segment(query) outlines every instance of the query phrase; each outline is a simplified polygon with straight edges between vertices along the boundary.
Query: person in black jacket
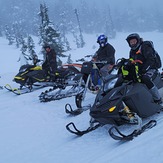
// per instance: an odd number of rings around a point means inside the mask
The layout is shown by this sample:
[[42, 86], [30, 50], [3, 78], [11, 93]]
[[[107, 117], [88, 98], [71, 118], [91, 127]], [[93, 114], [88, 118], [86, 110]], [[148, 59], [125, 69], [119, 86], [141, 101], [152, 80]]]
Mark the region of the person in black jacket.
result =
[[[146, 43], [148, 41], [143, 41], [143, 39], [136, 33], [132, 33], [134, 34], [130, 34], [126, 39], [131, 49], [129, 54], [129, 58], [133, 60], [133, 61], [137, 61], [139, 77], [140, 77], [142, 83], [144, 83], [150, 91], [151, 95], [152, 94], [154, 101], [155, 102], [159, 104], [162, 103], [160, 95], [158, 91], [158, 89], [152, 81], [157, 74], [158, 71], [155, 58], [154, 49]], [[120, 79], [119, 78], [116, 84], [117, 87], [120, 83], [119, 81], [123, 81]], [[131, 62], [128, 64], [132, 64]]]
[[46, 75], [55, 76], [56, 70], [57, 72], [57, 67], [56, 54], [55, 50], [50, 47], [49, 45], [45, 45], [43, 48], [45, 49], [46, 53], [45, 60], [42, 66], [43, 70], [45, 71]]
[[104, 35], [100, 35], [97, 40], [97, 44], [98, 42], [100, 46], [99, 49], [98, 49], [93, 57], [94, 62], [95, 61], [98, 61], [105, 62], [104, 66], [100, 68], [100, 71], [103, 76], [109, 75], [108, 74], [109, 71], [115, 63], [115, 50], [113, 46], [107, 42], [107, 37]]

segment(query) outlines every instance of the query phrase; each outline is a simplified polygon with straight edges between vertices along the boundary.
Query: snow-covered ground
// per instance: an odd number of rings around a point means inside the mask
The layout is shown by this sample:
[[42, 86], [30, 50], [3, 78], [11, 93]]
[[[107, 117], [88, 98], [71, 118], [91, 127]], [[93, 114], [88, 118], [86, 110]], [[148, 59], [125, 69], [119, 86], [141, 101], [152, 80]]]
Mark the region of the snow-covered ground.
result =
[[[78, 116], [74, 117], [67, 116], [64, 109], [66, 103], [71, 103], [74, 107], [74, 97], [46, 103], [40, 103], [38, 96], [39, 96], [42, 91], [48, 89], [46, 88], [19, 96], [13, 94], [4, 89], [0, 91], [0, 163], [81, 163], [118, 163], [122, 162], [129, 163], [142, 163], [146, 162], [151, 163], [163, 163], [163, 129], [162, 131], [163, 123], [162, 113], [154, 116], [158, 122], [157, 126], [147, 132], [144, 133], [132, 141], [123, 143], [113, 140], [108, 133], [109, 125], [98, 129], [88, 134], [81, 137], [77, 137], [68, 132], [65, 128], [66, 124], [72, 121], [77, 125], [79, 129], [84, 129], [88, 127], [89, 121], [89, 111], [87, 111]], [[0, 38], [1, 59], [0, 62], [0, 85], [3, 86], [7, 83], [15, 87], [19, 86], [11, 80], [17, 74], [20, 64], [17, 60], [18, 60], [21, 51], [13, 46], [9, 46], [7, 40], [3, 38]], [[73, 44], [70, 36], [69, 38], [73, 49], [65, 54], [71, 54], [73, 60], [80, 58], [85, 55], [92, 54], [97, 50], [98, 46], [96, 42], [97, 35], [84, 35], [86, 46], [81, 49], [77, 49]], [[116, 58], [126, 57], [128, 56], [129, 48], [125, 39], [129, 33], [118, 33], [116, 39], [108, 41], [116, 48]], [[163, 33], [151, 32], [147, 33], [139, 33], [146, 40], [152, 40], [154, 43], [157, 50], [162, 57], [163, 50], [162, 46], [163, 42]], [[38, 45], [37, 49], [39, 53], [40, 48]]]

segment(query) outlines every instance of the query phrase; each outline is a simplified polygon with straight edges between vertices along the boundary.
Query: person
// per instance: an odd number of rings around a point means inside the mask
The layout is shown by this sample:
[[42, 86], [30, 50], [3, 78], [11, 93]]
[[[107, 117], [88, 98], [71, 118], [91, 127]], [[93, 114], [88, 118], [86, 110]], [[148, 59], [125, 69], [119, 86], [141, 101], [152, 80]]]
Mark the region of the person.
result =
[[[127, 63], [129, 64], [136, 63], [133, 61], [138, 61], [137, 65], [138, 67], [138, 76], [136, 77], [140, 78], [141, 82], [145, 84], [149, 90], [153, 97], [155, 103], [161, 104], [162, 103], [160, 95], [158, 91], [158, 89], [152, 80], [155, 78], [158, 72], [158, 69], [156, 64], [154, 51], [152, 47], [145, 43], [148, 41], [143, 41], [142, 37], [141, 39], [139, 35], [140, 34], [134, 33], [132, 34], [130, 34], [126, 39], [127, 42], [130, 48], [129, 57], [132, 61]], [[115, 83], [115, 87], [121, 85], [122, 81], [124, 80], [120, 76], [116, 84]]]
[[100, 35], [97, 39], [97, 43], [98, 43], [100, 47], [99, 48], [96, 52], [92, 59], [94, 61], [98, 61], [103, 62], [105, 63], [103, 67], [100, 68], [100, 73], [101, 71], [102, 76], [107, 76], [109, 71], [113, 66], [115, 63], [115, 51], [114, 47], [110, 44], [108, 43], [107, 38], [103, 33], [102, 35]]
[[54, 79], [55, 78], [55, 74], [57, 70], [57, 60], [56, 53], [54, 49], [52, 49], [50, 45], [46, 45], [42, 48], [44, 48], [46, 52], [45, 60], [42, 66], [43, 70], [44, 70], [46, 75], [49, 76], [49, 74], [52, 78], [52, 75]]

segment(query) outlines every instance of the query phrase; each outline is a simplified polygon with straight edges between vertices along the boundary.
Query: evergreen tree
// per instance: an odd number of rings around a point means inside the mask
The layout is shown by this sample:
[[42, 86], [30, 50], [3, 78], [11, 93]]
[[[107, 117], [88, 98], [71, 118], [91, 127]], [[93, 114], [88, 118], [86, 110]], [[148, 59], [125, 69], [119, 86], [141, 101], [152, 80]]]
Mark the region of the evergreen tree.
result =
[[11, 29], [10, 30], [8, 25], [6, 25], [5, 28], [5, 35], [7, 40], [8, 38], [9, 44], [10, 45], [12, 45], [14, 43], [14, 39]]
[[67, 51], [71, 50], [70, 45], [67, 38], [66, 37], [66, 25], [65, 27], [66, 21], [66, 12], [64, 11], [60, 14], [61, 16], [61, 22], [59, 28], [61, 32], [60, 37], [61, 45], [63, 41], [64, 46], [65, 44], [66, 50]]
[[[101, 3], [98, 1], [92, 1], [80, 0], [74, 3], [68, 0], [59, 0], [54, 2], [50, 0], [46, 0], [46, 2], [50, 7], [49, 15], [50, 13], [52, 20], [56, 26], [59, 30], [61, 39], [56, 38], [57, 43], [61, 46], [65, 45], [65, 50], [67, 50], [69, 45], [68, 45], [66, 37], [64, 40], [64, 35], [69, 33], [72, 28], [76, 34], [76, 36], [79, 31], [79, 24], [82, 25], [82, 30], [86, 33], [106, 33], [109, 37], [115, 34], [114, 28], [117, 31], [124, 32], [135, 31], [139, 32], [150, 31], [162, 31], [163, 27], [163, 11], [161, 7], [160, 1], [146, 3], [145, 7], [142, 3], [139, 3], [135, 6], [134, 2], [127, 0], [123, 3], [127, 2], [127, 5], [118, 5], [114, 6], [111, 1], [106, 1]], [[13, 33], [15, 38], [16, 45], [19, 46], [19, 42], [18, 41], [21, 34], [23, 37], [27, 37], [27, 34], [38, 34], [39, 22], [39, 18], [37, 14], [39, 9], [39, 2], [31, 0], [26, 1], [18, 0], [0, 0], [1, 7], [0, 14], [0, 36], [5, 35], [5, 27], [6, 23], [9, 27], [12, 27], [12, 24], [17, 24], [16, 30], [19, 35], [15, 37], [15, 33]], [[80, 14], [73, 14], [75, 8], [77, 8]], [[81, 34], [77, 36], [80, 44], [82, 36]], [[110, 21], [113, 23], [113, 28], [109, 29], [111, 24]], [[45, 26], [39, 29], [41, 30], [40, 37], [42, 32]], [[78, 17], [79, 15], [80, 21], [76, 20], [77, 15]], [[111, 20], [109, 14], [111, 8]], [[61, 19], [64, 13], [64, 20]], [[63, 33], [62, 28], [64, 29], [65, 34]], [[110, 8], [106, 7], [110, 4]], [[41, 22], [45, 24], [45, 21]], [[150, 9], [152, 5], [152, 10]], [[51, 21], [46, 21], [49, 23]], [[73, 28], [71, 27], [73, 24]]]
[[22, 42], [22, 38], [26, 36], [27, 35], [23, 35], [22, 28], [21, 28], [19, 23], [17, 21], [13, 23], [12, 26], [13, 35], [15, 39], [16, 47], [19, 48], [21, 46]]
[[31, 36], [29, 35], [27, 39], [27, 45], [28, 51], [30, 55], [30, 58], [33, 59], [36, 54], [35, 50], [33, 49], [35, 49], [35, 45], [33, 40]]
[[21, 37], [21, 42], [20, 40], [21, 46], [21, 50], [20, 48], [21, 53], [18, 61], [20, 61], [20, 66], [27, 64], [28, 64], [28, 62], [30, 59], [29, 55], [27, 55], [27, 52], [26, 54], [28, 46], [27, 45], [23, 37]]
[[115, 38], [116, 34], [116, 31], [115, 31], [113, 22], [110, 9], [110, 6], [107, 7], [107, 11], [106, 14], [107, 12], [105, 19], [106, 19], [105, 22], [105, 33], [108, 37], [108, 38], [112, 39]]
[[58, 44], [59, 40], [60, 33], [56, 30], [55, 30], [53, 25], [51, 21], [49, 20], [48, 11], [48, 7], [47, 9], [46, 4], [40, 4], [40, 10], [39, 15], [41, 19], [41, 23], [39, 33], [40, 39], [39, 43], [43, 46], [47, 44], [51, 46], [53, 48], [54, 48], [58, 56], [63, 56], [61, 57], [65, 56], [62, 54], [64, 51], [62, 45]]

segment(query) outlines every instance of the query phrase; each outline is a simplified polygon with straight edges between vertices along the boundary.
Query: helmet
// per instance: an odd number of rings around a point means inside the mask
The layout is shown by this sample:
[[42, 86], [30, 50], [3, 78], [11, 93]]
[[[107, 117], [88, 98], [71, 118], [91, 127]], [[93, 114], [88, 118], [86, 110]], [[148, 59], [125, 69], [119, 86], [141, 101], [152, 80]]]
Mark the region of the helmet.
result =
[[[134, 34], [130, 34], [126, 39], [128, 43], [132, 50], [136, 50], [140, 45], [142, 42], [142, 38], [140, 38], [140, 36], [136, 33], [132, 33]], [[131, 39], [136, 39], [137, 41], [138, 42], [134, 45], [130, 45], [130, 40], [133, 40]]]
[[97, 43], [99, 43], [101, 47], [104, 47], [107, 43], [107, 37], [103, 34], [101, 35], [97, 38]]

